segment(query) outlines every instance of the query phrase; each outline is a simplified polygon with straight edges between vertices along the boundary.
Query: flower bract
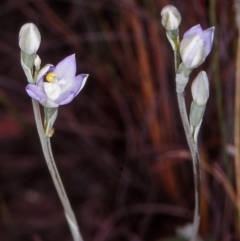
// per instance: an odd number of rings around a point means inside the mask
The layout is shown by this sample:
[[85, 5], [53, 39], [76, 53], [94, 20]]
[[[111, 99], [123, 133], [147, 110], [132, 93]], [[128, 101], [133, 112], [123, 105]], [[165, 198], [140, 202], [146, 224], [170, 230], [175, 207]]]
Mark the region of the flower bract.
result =
[[29, 96], [38, 101], [45, 107], [50, 108], [55, 108], [61, 105], [64, 105], [72, 101], [84, 86], [88, 77], [88, 74], [81, 74], [76, 77], [76, 62], [74, 54], [67, 57], [60, 62], [55, 66], [49, 64], [43, 67], [39, 72], [36, 79], [36, 84], [27, 84], [26, 90]]

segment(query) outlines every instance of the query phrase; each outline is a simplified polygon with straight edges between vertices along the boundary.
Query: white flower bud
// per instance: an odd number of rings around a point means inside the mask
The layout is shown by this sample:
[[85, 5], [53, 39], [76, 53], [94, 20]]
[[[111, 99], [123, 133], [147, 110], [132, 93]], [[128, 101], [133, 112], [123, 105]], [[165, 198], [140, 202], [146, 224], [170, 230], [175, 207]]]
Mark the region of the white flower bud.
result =
[[162, 24], [165, 29], [168, 30], [172, 31], [178, 29], [179, 26], [181, 21], [181, 16], [177, 8], [171, 5], [168, 5], [164, 7], [161, 12], [162, 20]]
[[193, 100], [196, 104], [200, 106], [205, 105], [209, 97], [209, 84], [207, 75], [205, 71], [201, 71], [193, 81], [191, 88], [193, 99]]
[[202, 64], [205, 60], [206, 56], [205, 55], [204, 44], [201, 38], [197, 35], [193, 37], [184, 38], [181, 42], [180, 49], [180, 50], [182, 61], [184, 64], [188, 69], [192, 69], [197, 67]]
[[40, 33], [37, 27], [32, 23], [27, 23], [21, 27], [19, 35], [19, 46], [22, 51], [27, 54], [31, 55], [36, 53], [40, 45], [41, 39]]
[[37, 54], [36, 57], [34, 61], [35, 71], [38, 72], [40, 68], [41, 64], [41, 60], [39, 56]]

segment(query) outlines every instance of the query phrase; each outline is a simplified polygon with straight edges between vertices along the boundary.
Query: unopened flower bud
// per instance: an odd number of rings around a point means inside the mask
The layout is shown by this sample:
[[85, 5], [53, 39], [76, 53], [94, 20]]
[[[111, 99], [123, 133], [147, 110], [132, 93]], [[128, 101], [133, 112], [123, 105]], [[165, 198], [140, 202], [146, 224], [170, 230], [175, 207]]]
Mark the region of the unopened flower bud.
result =
[[37, 55], [34, 61], [34, 65], [37, 73], [40, 69], [41, 63], [41, 60], [39, 56]]
[[200, 106], [205, 105], [209, 97], [209, 84], [207, 75], [205, 71], [201, 71], [193, 81], [191, 88], [193, 99], [193, 100], [196, 104]]
[[204, 30], [203, 31], [200, 25], [196, 25], [189, 30], [185, 33], [182, 40], [180, 44], [180, 53], [182, 60], [182, 61], [186, 68], [191, 69], [195, 68], [202, 64], [203, 63], [210, 52], [212, 47], [213, 39], [214, 27]]
[[164, 7], [161, 12], [162, 20], [162, 24], [165, 29], [168, 30], [172, 31], [178, 29], [179, 26], [181, 21], [181, 16], [177, 8], [171, 5], [168, 5]]
[[27, 54], [31, 55], [36, 53], [40, 45], [41, 39], [40, 33], [37, 27], [32, 23], [27, 23], [21, 27], [19, 35], [19, 46], [22, 51]]

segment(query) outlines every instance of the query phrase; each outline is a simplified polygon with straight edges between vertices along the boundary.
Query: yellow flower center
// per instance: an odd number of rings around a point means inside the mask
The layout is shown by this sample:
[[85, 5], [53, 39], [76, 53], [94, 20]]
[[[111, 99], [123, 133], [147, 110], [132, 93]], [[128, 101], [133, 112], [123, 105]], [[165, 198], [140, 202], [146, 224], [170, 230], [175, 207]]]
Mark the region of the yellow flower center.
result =
[[56, 82], [54, 81], [57, 80], [57, 76], [54, 72], [50, 72], [45, 76], [45, 80], [50, 83]]

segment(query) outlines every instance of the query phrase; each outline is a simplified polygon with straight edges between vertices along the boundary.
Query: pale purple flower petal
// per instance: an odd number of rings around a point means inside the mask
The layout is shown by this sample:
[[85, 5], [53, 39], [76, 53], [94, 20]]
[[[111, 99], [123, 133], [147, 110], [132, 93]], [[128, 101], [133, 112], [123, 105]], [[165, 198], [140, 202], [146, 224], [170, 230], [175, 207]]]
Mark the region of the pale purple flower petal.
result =
[[83, 74], [79, 75], [75, 77], [75, 81], [73, 83], [71, 87], [71, 92], [72, 90], [75, 94], [75, 96], [79, 93], [84, 86], [89, 75], [87, 74]]
[[202, 31], [203, 31], [200, 25], [200, 24], [197, 25], [191, 28], [187, 31], [184, 33], [183, 38], [195, 35], [201, 35]]
[[[81, 74], [83, 75], [78, 75], [83, 77], [83, 79], [80, 90], [81, 91], [83, 87], [84, 87], [86, 82], [89, 75], [87, 74]], [[76, 78], [81, 78], [77, 76]], [[77, 95], [79, 93], [78, 91]]]
[[33, 84], [28, 84], [26, 88], [26, 90], [29, 96], [39, 101], [42, 99], [48, 98], [47, 97], [47, 96], [44, 90], [43, 89], [43, 88]]
[[72, 101], [75, 96], [75, 93], [72, 91], [68, 92], [67, 92], [61, 95], [55, 102], [56, 102], [60, 105], [64, 105], [67, 104]]
[[67, 57], [57, 64], [54, 70], [54, 71], [57, 75], [59, 79], [65, 79], [69, 81], [73, 81], [75, 77], [76, 71], [76, 65], [75, 54], [74, 54]]
[[210, 28], [203, 31], [203, 37], [205, 45], [206, 57], [209, 54], [212, 48], [213, 41], [214, 31], [215, 28], [213, 27]]

